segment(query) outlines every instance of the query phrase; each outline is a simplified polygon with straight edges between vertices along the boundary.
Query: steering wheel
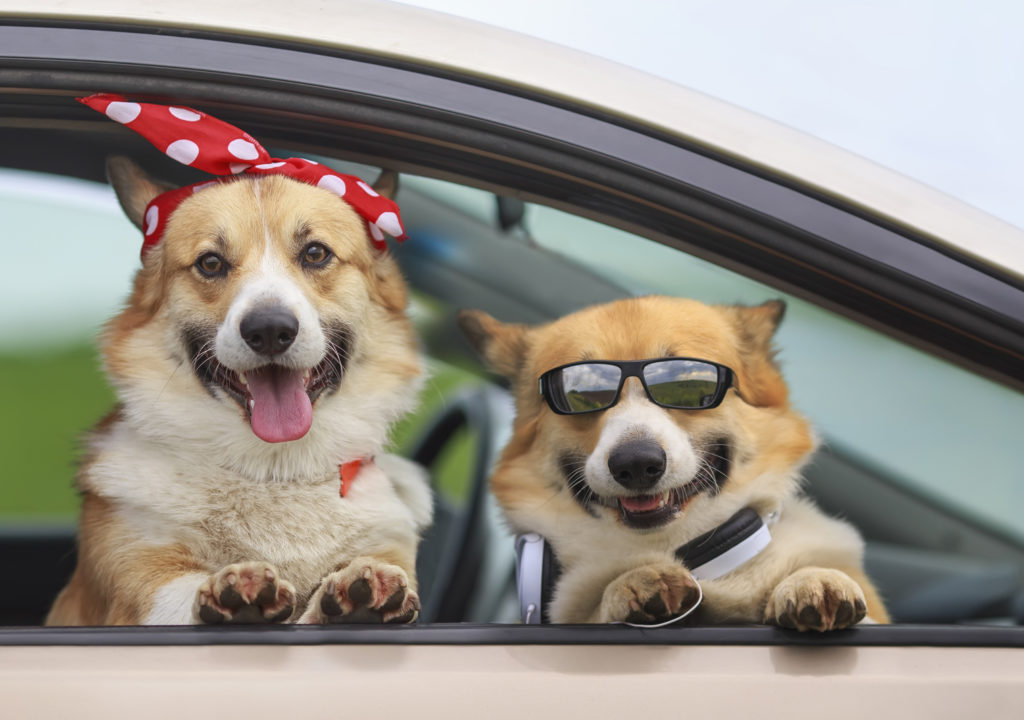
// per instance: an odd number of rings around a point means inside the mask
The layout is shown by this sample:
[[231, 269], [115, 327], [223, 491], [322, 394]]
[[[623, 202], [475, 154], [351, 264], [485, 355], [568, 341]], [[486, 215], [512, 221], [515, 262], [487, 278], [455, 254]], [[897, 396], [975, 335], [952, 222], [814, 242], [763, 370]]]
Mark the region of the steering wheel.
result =
[[[434, 494], [434, 521], [422, 539], [417, 558], [417, 575], [420, 581], [421, 612], [420, 622], [459, 622], [464, 620], [479, 582], [489, 528], [486, 510], [487, 485], [488, 477], [511, 421], [511, 411], [506, 393], [490, 386], [478, 386], [458, 392], [431, 420], [411, 450], [409, 457], [430, 470]], [[465, 501], [461, 506], [451, 502], [439, 492], [435, 465], [444, 450], [464, 429], [472, 432], [476, 440]]]

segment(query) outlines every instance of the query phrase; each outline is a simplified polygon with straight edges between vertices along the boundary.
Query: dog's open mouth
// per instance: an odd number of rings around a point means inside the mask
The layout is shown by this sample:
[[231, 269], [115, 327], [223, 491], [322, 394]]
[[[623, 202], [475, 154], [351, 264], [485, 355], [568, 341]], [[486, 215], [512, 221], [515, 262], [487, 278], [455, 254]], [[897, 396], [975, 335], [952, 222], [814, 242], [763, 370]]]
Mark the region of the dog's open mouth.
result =
[[208, 388], [219, 387], [242, 407], [254, 433], [266, 442], [285, 442], [299, 439], [308, 432], [312, 424], [312, 406], [323, 392], [334, 389], [339, 385], [344, 372], [347, 355], [347, 335], [343, 333], [332, 333], [324, 359], [313, 368], [295, 369], [272, 363], [244, 372], [237, 372], [221, 364], [209, 349], [210, 345], [199, 340], [190, 340], [189, 347], [192, 365], [197, 376]]
[[701, 453], [700, 468], [695, 477], [686, 484], [658, 494], [623, 496], [612, 498], [602, 498], [602, 503], [618, 509], [620, 518], [625, 526], [636, 529], [652, 529], [666, 524], [676, 517], [694, 497], [706, 491], [717, 492], [728, 476], [730, 461], [729, 446], [724, 442], [716, 442], [709, 446]]

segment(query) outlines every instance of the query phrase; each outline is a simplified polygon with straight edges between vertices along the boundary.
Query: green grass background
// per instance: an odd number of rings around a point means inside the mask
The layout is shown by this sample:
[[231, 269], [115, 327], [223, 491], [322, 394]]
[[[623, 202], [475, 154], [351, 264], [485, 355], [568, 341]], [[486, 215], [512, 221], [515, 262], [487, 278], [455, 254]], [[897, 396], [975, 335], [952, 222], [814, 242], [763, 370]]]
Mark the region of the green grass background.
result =
[[0, 516], [72, 516], [77, 510], [77, 496], [73, 489], [74, 468], [83, 433], [105, 415], [114, 404], [114, 398], [100, 369], [96, 350], [90, 342], [63, 348], [0, 353], [0, 396], [3, 400], [0, 416], [0, 454], [4, 467], [0, 491]]

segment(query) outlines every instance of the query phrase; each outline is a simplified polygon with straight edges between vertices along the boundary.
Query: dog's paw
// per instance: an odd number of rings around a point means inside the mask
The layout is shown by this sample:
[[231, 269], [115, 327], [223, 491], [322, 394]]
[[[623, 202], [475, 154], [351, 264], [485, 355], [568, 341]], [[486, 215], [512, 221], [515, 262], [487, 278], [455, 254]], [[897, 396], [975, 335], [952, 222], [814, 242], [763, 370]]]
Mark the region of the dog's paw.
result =
[[194, 613], [197, 621], [208, 624], [231, 623], [276, 623], [286, 621], [294, 611], [296, 594], [293, 585], [279, 578], [274, 566], [264, 562], [253, 561], [229, 565], [212, 575], [203, 583], [198, 591]]
[[369, 624], [414, 622], [420, 609], [420, 601], [416, 592], [410, 588], [408, 575], [401, 567], [379, 561], [369, 557], [359, 557], [342, 569], [332, 573], [325, 578], [311, 599], [309, 607], [299, 622], [316, 624], [333, 623]]
[[599, 612], [599, 623], [624, 622], [643, 624], [653, 624], [667, 621], [692, 607], [699, 595], [698, 586], [688, 570], [681, 566], [669, 563], [644, 566], [625, 572], [608, 585], [604, 592]]
[[849, 627], [863, 619], [866, 613], [865, 597], [859, 585], [847, 575], [839, 570], [812, 567], [798, 570], [784, 579], [773, 591], [765, 609], [764, 622], [802, 631], [813, 630], [821, 632]]

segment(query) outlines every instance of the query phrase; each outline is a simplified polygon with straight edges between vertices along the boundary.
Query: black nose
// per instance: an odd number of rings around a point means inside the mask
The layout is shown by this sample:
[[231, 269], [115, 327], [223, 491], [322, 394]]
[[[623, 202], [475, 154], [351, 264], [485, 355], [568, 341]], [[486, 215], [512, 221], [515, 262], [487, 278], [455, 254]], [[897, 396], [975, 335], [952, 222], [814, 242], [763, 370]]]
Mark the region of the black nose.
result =
[[615, 448], [609, 455], [608, 466], [613, 478], [624, 487], [638, 490], [647, 489], [655, 485], [664, 473], [666, 465], [666, 455], [661, 446], [652, 440], [629, 440]]
[[252, 309], [240, 322], [240, 334], [250, 348], [261, 355], [272, 356], [282, 353], [288, 349], [294, 340], [299, 328], [298, 319], [288, 310], [279, 306], [271, 306]]

